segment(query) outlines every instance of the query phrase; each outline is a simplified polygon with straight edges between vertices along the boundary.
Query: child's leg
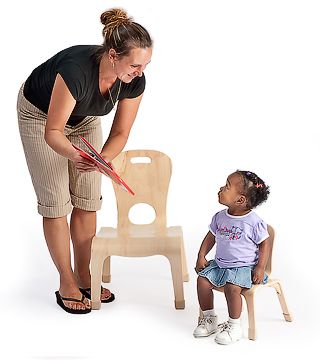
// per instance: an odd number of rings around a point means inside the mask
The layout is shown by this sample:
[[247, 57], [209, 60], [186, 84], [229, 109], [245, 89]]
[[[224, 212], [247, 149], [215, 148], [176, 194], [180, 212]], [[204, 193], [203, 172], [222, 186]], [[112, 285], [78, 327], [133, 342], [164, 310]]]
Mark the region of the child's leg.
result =
[[207, 278], [200, 276], [198, 276], [197, 283], [197, 287], [198, 299], [201, 310], [204, 311], [213, 309], [213, 286]]
[[199, 276], [197, 282], [197, 288], [199, 304], [204, 316], [203, 318], [199, 319], [198, 325], [195, 329], [193, 333], [194, 337], [198, 338], [199, 337], [205, 337], [210, 335], [216, 332], [218, 328], [218, 320], [213, 308], [213, 291], [212, 293], [213, 286], [207, 278]]
[[239, 319], [241, 314], [242, 306], [242, 301], [241, 294], [242, 288], [239, 286], [229, 283], [227, 283], [224, 288], [224, 293], [227, 301], [229, 317], [233, 319]]
[[224, 287], [224, 291], [227, 302], [228, 308], [229, 318], [227, 322], [223, 324], [223, 327], [216, 337], [215, 340], [217, 343], [227, 345], [235, 342], [241, 339], [242, 335], [242, 331], [240, 322], [240, 318], [242, 307], [242, 300], [241, 295], [242, 287], [232, 284], [228, 283]]

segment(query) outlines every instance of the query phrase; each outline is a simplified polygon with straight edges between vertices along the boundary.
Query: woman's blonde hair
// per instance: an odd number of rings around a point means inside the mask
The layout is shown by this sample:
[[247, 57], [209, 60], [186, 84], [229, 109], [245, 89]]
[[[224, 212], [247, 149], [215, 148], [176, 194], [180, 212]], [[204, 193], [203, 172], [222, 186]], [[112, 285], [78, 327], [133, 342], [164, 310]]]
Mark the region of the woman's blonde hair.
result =
[[120, 57], [127, 56], [132, 48], [147, 48], [152, 47], [152, 40], [148, 32], [144, 27], [137, 23], [130, 17], [127, 14], [123, 9], [117, 8], [113, 8], [102, 13], [100, 17], [101, 22], [104, 26], [102, 33], [104, 38], [104, 41], [102, 47], [99, 51], [99, 56], [113, 48]]

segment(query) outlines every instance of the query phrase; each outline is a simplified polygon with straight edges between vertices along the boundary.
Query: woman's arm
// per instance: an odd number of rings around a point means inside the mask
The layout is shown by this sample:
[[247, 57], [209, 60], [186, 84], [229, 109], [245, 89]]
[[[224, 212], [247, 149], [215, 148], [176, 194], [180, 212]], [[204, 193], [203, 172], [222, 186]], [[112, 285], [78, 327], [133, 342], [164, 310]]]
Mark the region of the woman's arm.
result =
[[96, 169], [95, 165], [87, 159], [82, 158], [76, 149], [72, 145], [64, 134], [64, 128], [71, 114], [76, 102], [60, 74], [58, 74], [55, 81], [48, 110], [48, 116], [44, 136], [47, 143], [55, 152], [73, 161], [78, 170], [83, 171], [92, 171]]
[[107, 140], [103, 147], [100, 155], [108, 161], [110, 161], [114, 158], [121, 152], [125, 145], [127, 141], [131, 129], [137, 114], [139, 107], [143, 94], [135, 98], [131, 99], [126, 99], [120, 100], [118, 104], [117, 109], [113, 123]]
[[209, 231], [205, 237], [200, 247], [196, 264], [195, 270], [198, 272], [205, 268], [208, 264], [208, 263], [205, 257], [213, 247], [215, 244], [215, 236]]

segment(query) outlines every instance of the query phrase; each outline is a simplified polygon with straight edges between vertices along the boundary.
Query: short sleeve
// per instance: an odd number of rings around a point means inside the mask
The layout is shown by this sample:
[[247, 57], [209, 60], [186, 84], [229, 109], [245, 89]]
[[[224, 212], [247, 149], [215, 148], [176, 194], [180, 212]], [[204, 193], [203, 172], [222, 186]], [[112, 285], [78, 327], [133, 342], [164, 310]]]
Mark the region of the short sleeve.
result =
[[84, 71], [80, 67], [80, 66], [72, 61], [67, 61], [59, 66], [57, 69], [57, 73], [61, 75], [67, 86], [72, 95], [76, 101], [80, 101], [84, 98], [85, 94], [86, 84], [86, 77]]
[[213, 217], [211, 223], [209, 225], [209, 229], [212, 234], [216, 236], [217, 226], [217, 217], [218, 213], [216, 213]]
[[267, 224], [263, 221], [259, 221], [255, 226], [253, 230], [253, 240], [256, 244], [260, 244], [261, 243], [269, 237], [269, 234], [267, 228]]
[[127, 98], [135, 98], [139, 96], [144, 92], [145, 88], [146, 82], [144, 74], [140, 77], [137, 77], [133, 79], [130, 83], [126, 84], [123, 83], [123, 89], [120, 94], [119, 99], [120, 100]]

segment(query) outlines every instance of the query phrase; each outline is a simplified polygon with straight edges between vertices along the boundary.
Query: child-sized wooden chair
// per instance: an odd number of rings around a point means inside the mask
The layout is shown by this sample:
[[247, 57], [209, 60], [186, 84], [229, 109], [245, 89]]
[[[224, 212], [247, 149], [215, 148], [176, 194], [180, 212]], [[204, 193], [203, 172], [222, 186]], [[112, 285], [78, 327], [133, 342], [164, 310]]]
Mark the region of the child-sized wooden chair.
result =
[[[132, 150], [123, 152], [113, 160], [113, 165], [117, 173], [134, 190], [135, 196], [131, 195], [113, 183], [116, 198], [118, 214], [117, 223], [117, 228], [107, 227], [102, 227], [92, 242], [91, 267], [91, 299], [92, 309], [99, 309], [101, 305], [100, 298], [101, 280], [109, 283], [111, 279], [110, 270], [110, 257], [114, 255], [129, 257], [141, 257], [155, 255], [164, 255], [170, 262], [173, 283], [176, 309], [184, 309], [185, 305], [183, 286], [183, 281], [189, 281], [184, 247], [182, 230], [181, 226], [167, 227], [166, 214], [167, 197], [172, 168], [171, 161], [167, 155], [158, 151], [150, 150]], [[149, 204], [155, 211], [156, 217], [151, 224], [133, 224], [129, 218], [129, 210], [135, 205], [140, 203]]]
[[[277, 294], [282, 310], [285, 321], [292, 322], [292, 316], [288, 309], [280, 282], [280, 280], [276, 279], [271, 279], [270, 276], [272, 268], [272, 258], [273, 246], [275, 234], [274, 229], [268, 224], [268, 228], [269, 236], [268, 240], [270, 243], [270, 250], [265, 272], [267, 273], [268, 277], [268, 283], [264, 284], [253, 285], [250, 289], [244, 289], [241, 293], [245, 299], [247, 307], [248, 319], [248, 338], [251, 340], [256, 340], [257, 336], [256, 331], [256, 327], [254, 303], [254, 297], [256, 290], [265, 287], [273, 287]], [[215, 290], [222, 292], [224, 291], [224, 287], [214, 287], [214, 291]], [[200, 308], [199, 318], [202, 318], [203, 316], [201, 309]]]

